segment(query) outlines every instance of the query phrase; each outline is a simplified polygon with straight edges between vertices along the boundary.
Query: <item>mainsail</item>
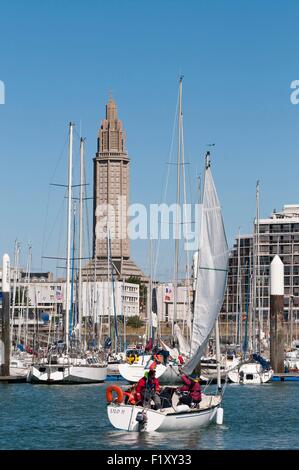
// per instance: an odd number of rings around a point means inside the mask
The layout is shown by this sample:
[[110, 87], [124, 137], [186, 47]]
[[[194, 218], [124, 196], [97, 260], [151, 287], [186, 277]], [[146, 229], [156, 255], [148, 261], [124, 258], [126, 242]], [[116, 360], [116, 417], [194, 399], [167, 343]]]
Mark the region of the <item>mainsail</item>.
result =
[[207, 161], [205, 173], [202, 207], [202, 214], [199, 243], [199, 252], [195, 295], [191, 350], [191, 356], [189, 360], [183, 368], [183, 373], [190, 374], [199, 363], [209, 337], [214, 327], [220, 311], [223, 301], [226, 285], [228, 261], [229, 253], [220, 206], [209, 163]]

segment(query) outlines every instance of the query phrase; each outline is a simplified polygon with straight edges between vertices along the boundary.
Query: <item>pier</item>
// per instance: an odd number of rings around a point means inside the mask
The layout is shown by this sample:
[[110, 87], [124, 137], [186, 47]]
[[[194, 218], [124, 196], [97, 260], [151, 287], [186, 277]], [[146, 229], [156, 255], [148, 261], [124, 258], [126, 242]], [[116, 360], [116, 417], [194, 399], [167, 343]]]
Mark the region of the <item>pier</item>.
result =
[[279, 382], [292, 381], [299, 381], [299, 371], [297, 372], [279, 373], [275, 373], [272, 378], [272, 382], [281, 381]]
[[26, 377], [18, 376], [0, 376], [0, 383], [22, 383], [26, 382]]

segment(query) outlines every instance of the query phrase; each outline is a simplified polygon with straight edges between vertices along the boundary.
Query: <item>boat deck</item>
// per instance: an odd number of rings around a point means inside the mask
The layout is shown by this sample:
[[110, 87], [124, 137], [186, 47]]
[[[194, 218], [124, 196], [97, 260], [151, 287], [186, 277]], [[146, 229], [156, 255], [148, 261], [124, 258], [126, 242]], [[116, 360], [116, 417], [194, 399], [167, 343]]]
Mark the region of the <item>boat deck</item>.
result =
[[186, 413], [186, 411], [191, 412], [196, 412], [206, 410], [216, 406], [220, 404], [222, 398], [218, 395], [208, 395], [202, 394], [202, 399], [199, 405], [200, 406], [194, 407], [196, 408], [191, 408], [186, 405], [182, 405], [178, 406], [179, 397], [178, 395], [174, 395], [172, 399], [172, 405], [171, 407], [167, 407], [157, 410], [160, 412], [167, 415], [168, 414], [172, 414], [180, 412], [179, 407], [181, 406], [182, 407], [181, 411], [182, 413]]

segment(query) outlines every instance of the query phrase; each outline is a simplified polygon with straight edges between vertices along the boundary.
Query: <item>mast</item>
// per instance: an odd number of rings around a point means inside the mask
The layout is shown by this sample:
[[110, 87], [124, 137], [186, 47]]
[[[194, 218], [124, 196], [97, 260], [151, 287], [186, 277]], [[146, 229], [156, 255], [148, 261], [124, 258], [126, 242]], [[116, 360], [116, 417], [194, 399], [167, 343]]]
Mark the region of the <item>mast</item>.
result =
[[215, 334], [216, 352], [217, 372], [217, 385], [219, 392], [221, 389], [221, 376], [220, 363], [221, 359], [220, 350], [220, 340], [219, 329], [219, 325], [218, 318], [215, 323]]
[[98, 340], [98, 337], [96, 341], [97, 331], [97, 321], [96, 323], [97, 317], [97, 306], [98, 294], [96, 270], [96, 263], [94, 263], [94, 267], [93, 286], [91, 294], [91, 301], [92, 323], [92, 344], [94, 348], [94, 346]]
[[12, 302], [11, 323], [11, 328], [10, 332], [11, 336], [11, 346], [13, 341], [14, 325], [15, 309], [16, 303], [16, 299], [17, 285], [18, 279], [19, 263], [20, 245], [18, 241], [19, 240], [15, 240], [14, 255], [14, 260], [13, 289]]
[[[248, 352], [250, 355], [253, 351], [253, 325], [254, 303], [254, 271], [253, 273], [254, 267], [253, 268], [254, 262], [254, 258], [252, 253], [251, 255], [251, 251], [250, 249], [249, 256], [249, 294], [248, 317]], [[254, 248], [254, 240], [253, 238], [252, 245], [253, 250]]]
[[240, 243], [240, 230], [239, 228], [238, 234], [237, 255], [237, 292], [236, 311], [237, 315], [236, 328], [236, 345], [240, 345], [241, 347], [241, 340], [240, 342], [241, 334], [240, 329], [241, 321], [240, 317], [241, 317], [240, 295]]
[[174, 325], [177, 320], [177, 296], [178, 282], [179, 260], [179, 244], [180, 224], [179, 226], [180, 218], [180, 209], [179, 211], [180, 203], [180, 189], [181, 157], [181, 144], [182, 112], [182, 82], [183, 78], [181, 75], [179, 83], [179, 103], [178, 126], [178, 144], [177, 167], [177, 200], [176, 223], [176, 228], [175, 251], [174, 276], [174, 307], [172, 329], [172, 335], [174, 332]]
[[290, 281], [290, 285], [289, 306], [289, 312], [290, 332], [290, 347], [292, 346], [293, 336], [293, 329], [294, 331], [293, 324], [293, 310], [294, 294], [294, 290], [293, 286], [294, 282], [294, 239], [292, 236], [292, 259], [291, 264]]
[[[186, 180], [185, 165], [184, 142], [183, 114], [181, 111], [181, 143], [182, 165], [183, 187], [184, 215], [184, 223], [183, 227], [184, 241], [185, 239], [189, 240], [189, 230], [188, 232], [189, 222], [191, 225], [191, 220], [189, 221], [187, 217], [188, 216], [187, 207], [187, 199]], [[185, 323], [191, 325], [191, 310], [190, 291], [191, 287], [190, 282], [190, 267], [189, 250], [185, 250], [186, 258], [186, 279], [187, 302], [184, 304], [185, 309], [184, 314], [183, 333], [185, 327]], [[188, 326], [187, 328], [187, 339], [190, 343], [191, 335]], [[186, 320], [186, 304], [187, 303], [187, 323]], [[199, 183], [200, 186], [200, 180]]]
[[123, 322], [123, 349], [125, 352], [127, 347], [126, 330], [126, 309], [124, 305], [124, 297], [125, 293], [124, 280], [122, 282], [122, 291], [121, 300], [122, 304]]
[[75, 262], [75, 248], [76, 226], [76, 205], [74, 202], [73, 211], [73, 237], [72, 250], [71, 271], [71, 291], [70, 310], [70, 314], [69, 323], [70, 321], [69, 330], [70, 338], [72, 337], [74, 325], [75, 325], [75, 320], [74, 299], [74, 284]]
[[[117, 317], [116, 307], [115, 292], [115, 285], [114, 268], [112, 259], [111, 242], [111, 240], [109, 246], [110, 249], [109, 253], [109, 257], [111, 265], [111, 269], [112, 289], [112, 293], [113, 311], [114, 323], [115, 347], [115, 353], [118, 353], [118, 336]], [[110, 230], [109, 232], [109, 239], [110, 237]]]
[[78, 333], [79, 343], [81, 342], [82, 320], [83, 311], [82, 296], [82, 268], [83, 246], [83, 206], [84, 172], [84, 144], [85, 140], [81, 136], [80, 143], [80, 183], [79, 206], [79, 263], [78, 296], [78, 328], [79, 326]]
[[262, 319], [260, 301], [260, 251], [259, 228], [260, 211], [259, 204], [259, 198], [260, 194], [259, 181], [257, 181], [256, 192], [256, 219], [257, 235], [256, 239], [257, 243], [257, 300], [258, 322], [258, 352], [260, 355], [261, 351], [261, 339], [262, 323]]
[[250, 270], [250, 262], [247, 268], [247, 282], [245, 281], [246, 290], [245, 293], [245, 313], [246, 311], [245, 327], [243, 343], [243, 359], [246, 359], [247, 354], [248, 350], [248, 332], [249, 314], [250, 294], [250, 277], [251, 279]]
[[152, 307], [153, 296], [153, 292], [152, 275], [153, 277], [152, 268], [152, 241], [150, 238], [149, 243], [149, 248], [150, 268], [150, 283], [149, 288], [150, 292], [149, 301], [149, 307], [148, 314], [149, 324], [148, 339], [152, 338], [153, 340], [153, 320], [152, 316], [153, 310], [152, 311], [153, 305]]
[[65, 334], [66, 350], [68, 353], [69, 347], [69, 330], [70, 308], [70, 271], [71, 247], [71, 243], [72, 203], [72, 169], [73, 147], [73, 130], [74, 124], [70, 122], [69, 125], [69, 149], [68, 172], [68, 186], [67, 193], [68, 197], [67, 224], [67, 248], [66, 271], [66, 300], [65, 323]]
[[[108, 302], [108, 334], [112, 342], [112, 334], [111, 315], [111, 303], [110, 284], [110, 240], [109, 231], [107, 231], [107, 263], [108, 261], [107, 268], [107, 278], [108, 284], [107, 282]], [[113, 344], [111, 348], [113, 351]]]
[[[27, 278], [26, 282], [27, 286], [26, 293], [27, 293], [26, 298], [26, 316], [24, 334], [24, 342], [25, 346], [27, 346], [28, 336], [28, 330], [29, 310], [29, 294], [30, 278], [32, 259], [32, 248], [30, 244], [29, 246], [28, 260], [27, 271]], [[25, 292], [25, 288], [24, 286], [24, 290]]]

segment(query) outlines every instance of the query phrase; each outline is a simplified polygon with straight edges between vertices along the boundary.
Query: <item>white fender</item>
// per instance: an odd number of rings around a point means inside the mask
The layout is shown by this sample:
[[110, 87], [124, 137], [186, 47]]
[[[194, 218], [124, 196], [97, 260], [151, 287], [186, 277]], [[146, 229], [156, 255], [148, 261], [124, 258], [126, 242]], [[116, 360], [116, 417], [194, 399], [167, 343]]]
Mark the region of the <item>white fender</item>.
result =
[[219, 407], [217, 410], [216, 417], [216, 424], [220, 425], [223, 424], [223, 419], [224, 413], [223, 408]]

